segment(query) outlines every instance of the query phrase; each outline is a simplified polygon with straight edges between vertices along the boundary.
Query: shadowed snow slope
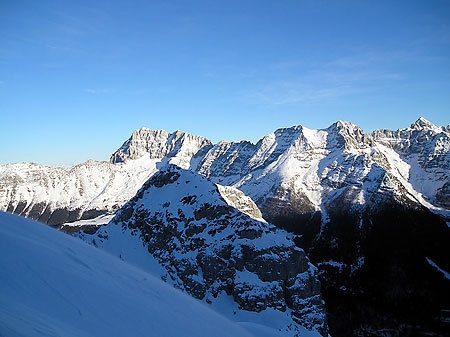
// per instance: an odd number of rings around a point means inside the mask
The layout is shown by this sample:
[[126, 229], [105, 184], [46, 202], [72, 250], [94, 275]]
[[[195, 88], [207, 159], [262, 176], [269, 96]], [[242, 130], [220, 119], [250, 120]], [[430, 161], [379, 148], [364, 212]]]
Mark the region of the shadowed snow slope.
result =
[[[250, 332], [216, 313], [192, 298], [171, 287], [160, 280], [102, 251], [39, 223], [6, 213], [0, 213], [0, 265], [2, 269], [0, 276], [0, 335], [13, 337], [22, 336], [64, 336], [69, 337], [104, 336], [253, 336]], [[264, 330], [264, 335], [270, 336], [268, 331], [262, 327], [256, 327]]]

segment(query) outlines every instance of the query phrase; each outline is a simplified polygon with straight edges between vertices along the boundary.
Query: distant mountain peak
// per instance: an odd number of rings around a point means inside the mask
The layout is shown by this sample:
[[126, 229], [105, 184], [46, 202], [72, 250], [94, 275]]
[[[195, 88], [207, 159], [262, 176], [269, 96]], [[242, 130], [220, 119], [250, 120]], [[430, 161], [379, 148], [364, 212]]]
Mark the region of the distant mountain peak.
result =
[[425, 118], [423, 117], [419, 117], [414, 124], [415, 125], [426, 126], [428, 126], [435, 125], [433, 124]]
[[361, 136], [365, 134], [363, 130], [357, 125], [353, 123], [345, 121], [340, 120], [330, 125], [326, 130], [329, 132], [335, 132], [335, 133], [351, 135], [351, 134], [355, 135], [359, 135]]
[[338, 121], [332, 124], [332, 126], [335, 125], [337, 129], [348, 128], [359, 128], [356, 124], [343, 120], [338, 120]]
[[330, 140], [334, 138], [335, 141], [330, 141], [329, 146], [334, 147], [343, 148], [347, 150], [354, 149], [359, 149], [368, 147], [371, 143], [371, 136], [367, 134], [358, 126], [350, 122], [339, 120], [326, 129], [329, 134]]
[[130, 138], [115, 152], [111, 155], [110, 162], [114, 164], [136, 159], [140, 158], [147, 155], [152, 159], [161, 159], [166, 156], [175, 157], [178, 155], [191, 157], [195, 155], [202, 147], [211, 145], [210, 141], [204, 137], [191, 135], [182, 131], [178, 130], [170, 134], [164, 130], [153, 130], [143, 127], [133, 132]]
[[161, 135], [166, 135], [170, 134], [165, 130], [161, 129], [153, 130], [155, 129], [150, 129], [146, 127], [142, 127], [134, 131], [133, 132], [130, 138], [131, 139], [136, 139], [134, 140], [140, 139], [144, 139], [142, 138], [148, 137], [148, 135], [158, 136]]
[[417, 130], [429, 130], [439, 133], [443, 131], [443, 128], [432, 123], [423, 117], [418, 118], [412, 125], [411, 123], [410, 129]]

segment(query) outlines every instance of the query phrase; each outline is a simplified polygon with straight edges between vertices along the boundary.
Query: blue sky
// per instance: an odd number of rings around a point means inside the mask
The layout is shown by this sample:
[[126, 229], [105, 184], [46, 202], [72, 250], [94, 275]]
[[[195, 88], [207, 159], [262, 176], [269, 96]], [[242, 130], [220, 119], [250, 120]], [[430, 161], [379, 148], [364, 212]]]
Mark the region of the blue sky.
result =
[[75, 164], [89, 159], [106, 160], [135, 129], [145, 126], [152, 129], [181, 130], [206, 137], [215, 142], [222, 140], [237, 141], [244, 139], [255, 141], [278, 128], [301, 124], [310, 128], [325, 128], [337, 120], [351, 121], [369, 132], [379, 128], [396, 129], [406, 127], [421, 116], [438, 125], [450, 125], [450, 2], [445, 0], [421, 1], [328, 1], [322, 0], [194, 1], [40, 1], [2, 0], [0, 5], [0, 141], [2, 145], [0, 163], [30, 161], [46, 164]]

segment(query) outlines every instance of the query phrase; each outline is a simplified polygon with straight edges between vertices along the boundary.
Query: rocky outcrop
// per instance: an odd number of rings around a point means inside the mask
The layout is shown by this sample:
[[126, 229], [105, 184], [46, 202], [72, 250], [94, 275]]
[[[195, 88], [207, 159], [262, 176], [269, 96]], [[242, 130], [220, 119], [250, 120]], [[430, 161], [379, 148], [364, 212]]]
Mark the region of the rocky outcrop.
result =
[[262, 214], [260, 210], [250, 197], [246, 196], [243, 192], [235, 188], [228, 186], [224, 186], [217, 184], [218, 191], [221, 195], [226, 203], [231, 206], [246, 214], [255, 219], [264, 221]]
[[448, 182], [447, 182], [439, 188], [436, 195], [436, 199], [438, 204], [445, 208], [450, 209], [450, 181]]
[[241, 310], [258, 312], [271, 309], [283, 312], [290, 312], [292, 320], [291, 332], [295, 333], [297, 324], [320, 332], [326, 337], [327, 331], [324, 307], [320, 294], [320, 284], [316, 276], [317, 269], [310, 263], [303, 250], [297, 247], [287, 233], [264, 221], [258, 220], [228, 204], [221, 195], [220, 190], [225, 191], [228, 199], [233, 199], [233, 204], [248, 205], [248, 200], [241, 203], [238, 199], [247, 197], [228, 188], [218, 187], [202, 176], [175, 166], [168, 166], [150, 178], [139, 191], [117, 214], [111, 223], [103, 227], [93, 236], [83, 234], [84, 239], [95, 243], [99, 246], [116, 241], [121, 241], [121, 237], [114, 236], [112, 227], [122, 227], [124, 236], [131, 232], [140, 237], [148, 251], [166, 269], [168, 276], [167, 281], [197, 298], [211, 303], [222, 296], [231, 296]]
[[359, 150], [366, 149], [373, 145], [371, 136], [367, 134], [359, 127], [350, 122], [338, 121], [330, 126], [327, 130], [328, 131], [327, 148], [334, 150], [338, 148], [341, 148], [345, 150]]

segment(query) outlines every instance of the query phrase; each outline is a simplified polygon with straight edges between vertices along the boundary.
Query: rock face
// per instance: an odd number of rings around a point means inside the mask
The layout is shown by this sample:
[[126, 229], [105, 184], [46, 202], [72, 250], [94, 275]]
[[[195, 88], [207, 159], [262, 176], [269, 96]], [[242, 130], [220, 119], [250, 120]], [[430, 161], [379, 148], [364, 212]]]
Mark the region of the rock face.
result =
[[[240, 204], [239, 199], [246, 199], [241, 193], [230, 193], [230, 189], [217, 186], [198, 174], [169, 165], [150, 178], [139, 191], [117, 214], [110, 224], [99, 229], [93, 236], [82, 233], [78, 234], [89, 242], [95, 242], [96, 246], [112, 245], [116, 242], [120, 242], [124, 236], [133, 234], [140, 237], [145, 247], [167, 271], [166, 280], [195, 297], [211, 303], [222, 296], [231, 296], [241, 310], [258, 312], [270, 309], [285, 313], [290, 313], [292, 321], [290, 331], [295, 335], [298, 325], [318, 331], [326, 337], [327, 331], [324, 307], [320, 294], [320, 284], [316, 276], [317, 269], [310, 263], [303, 250], [295, 246], [289, 234], [262, 220], [255, 219], [228, 204], [222, 196], [221, 191], [236, 204]], [[123, 229], [121, 233], [117, 234], [117, 227]], [[125, 255], [122, 247], [121, 254]]]
[[135, 131], [132, 135], [111, 157], [110, 162], [114, 164], [137, 159], [146, 156], [152, 159], [156, 159], [167, 158], [169, 162], [184, 167], [189, 166], [190, 161], [202, 148], [212, 146], [211, 142], [205, 138], [192, 135], [179, 131], [170, 134], [163, 130], [156, 131], [144, 128]]
[[246, 196], [244, 193], [237, 189], [229, 186], [224, 186], [217, 184], [217, 187], [219, 192], [227, 204], [235, 208], [244, 213], [257, 220], [264, 221], [263, 217], [261, 212], [257, 206], [250, 197]]
[[445, 188], [450, 182], [450, 133], [442, 127], [438, 127], [423, 118], [420, 118], [408, 128], [396, 131], [380, 130], [373, 133], [374, 139], [385, 146], [393, 149], [398, 155], [401, 160], [409, 166], [408, 181], [416, 191], [423, 195], [428, 202], [435, 206], [442, 207], [449, 210], [445, 203], [450, 196]]

